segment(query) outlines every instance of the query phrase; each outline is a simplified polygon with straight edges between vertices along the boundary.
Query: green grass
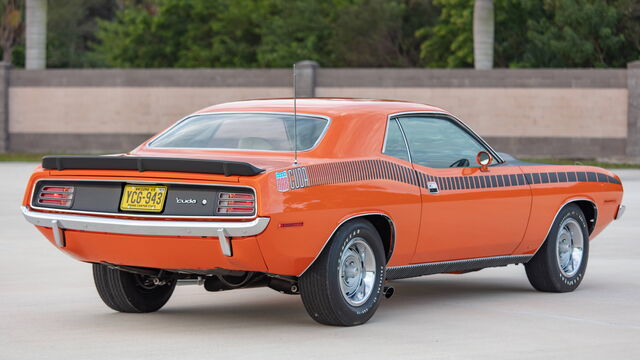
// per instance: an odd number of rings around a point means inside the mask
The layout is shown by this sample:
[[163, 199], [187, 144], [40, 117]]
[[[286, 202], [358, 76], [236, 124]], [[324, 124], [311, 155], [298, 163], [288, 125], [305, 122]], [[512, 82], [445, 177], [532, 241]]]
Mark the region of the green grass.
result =
[[581, 160], [559, 159], [528, 158], [526, 159], [520, 159], [523, 161], [541, 163], [555, 164], [566, 165], [578, 165], [595, 166], [603, 168], [614, 169], [640, 169], [640, 164], [616, 163], [605, 162], [592, 160]]
[[68, 154], [54, 153], [56, 154], [48, 153], [0, 153], [0, 162], [40, 162], [43, 156], [50, 155], [81, 155], [79, 154]]

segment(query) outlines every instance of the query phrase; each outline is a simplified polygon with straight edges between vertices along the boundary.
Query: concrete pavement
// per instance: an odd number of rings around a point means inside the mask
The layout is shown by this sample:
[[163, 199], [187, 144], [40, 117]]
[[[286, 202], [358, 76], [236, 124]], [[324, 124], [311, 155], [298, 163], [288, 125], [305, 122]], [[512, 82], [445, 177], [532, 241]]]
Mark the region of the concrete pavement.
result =
[[22, 218], [18, 208], [28, 176], [35, 163], [0, 163], [0, 227], [2, 232], [0, 258], [0, 359], [115, 359], [195, 359], [378, 358], [515, 359], [530, 358], [621, 359], [640, 358], [640, 170], [616, 171], [624, 182], [627, 211], [622, 220], [614, 223], [593, 241], [586, 278], [576, 292], [565, 294], [547, 294], [534, 291], [529, 285], [522, 266], [511, 266], [462, 275], [438, 275], [393, 282], [397, 293], [391, 300], [384, 300], [373, 319], [362, 327], [338, 328], [319, 325], [307, 316], [299, 297], [279, 294], [269, 289], [249, 289], [211, 294], [196, 286], [179, 287], [168, 304], [159, 312], [152, 314], [117, 314], [104, 305], [94, 289], [90, 265], [73, 260], [46, 242], [40, 234]]

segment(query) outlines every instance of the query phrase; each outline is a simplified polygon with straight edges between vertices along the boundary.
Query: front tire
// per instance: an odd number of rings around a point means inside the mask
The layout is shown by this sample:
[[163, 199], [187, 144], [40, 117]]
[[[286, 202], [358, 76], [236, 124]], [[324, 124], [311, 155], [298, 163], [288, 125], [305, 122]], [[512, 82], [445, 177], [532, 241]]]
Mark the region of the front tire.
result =
[[574, 204], [569, 204], [560, 211], [545, 242], [535, 255], [525, 266], [527, 276], [531, 284], [536, 290], [546, 292], [570, 292], [575, 290], [584, 278], [587, 265], [589, 250], [589, 236], [586, 219], [580, 208]]
[[383, 284], [385, 277], [385, 253], [381, 238], [375, 228], [368, 220], [358, 219], [349, 222], [340, 227], [314, 264], [300, 277], [299, 282], [301, 297], [306, 310], [313, 319], [322, 324], [338, 326], [350, 326], [363, 324], [370, 319], [377, 309], [383, 294]]
[[150, 277], [111, 268], [102, 264], [93, 264], [93, 272], [96, 288], [101, 298], [105, 304], [114, 310], [126, 313], [142, 313], [155, 312], [164, 306], [171, 296], [176, 286], [176, 280], [169, 281], [164, 284], [155, 285]]

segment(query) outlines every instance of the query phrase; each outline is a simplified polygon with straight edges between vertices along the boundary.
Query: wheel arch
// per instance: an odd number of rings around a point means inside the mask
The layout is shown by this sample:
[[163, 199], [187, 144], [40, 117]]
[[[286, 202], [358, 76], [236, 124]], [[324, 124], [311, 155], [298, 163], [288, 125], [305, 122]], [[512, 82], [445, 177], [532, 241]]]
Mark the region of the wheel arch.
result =
[[334, 235], [341, 227], [354, 220], [359, 219], [366, 219], [371, 223], [378, 232], [382, 240], [383, 246], [385, 251], [386, 263], [390, 261], [395, 245], [395, 240], [396, 228], [393, 221], [389, 215], [382, 213], [366, 213], [349, 216], [343, 220], [335, 227], [314, 259], [310, 263], [298, 276], [302, 276], [318, 259], [329, 243]]
[[596, 226], [598, 214], [597, 206], [594, 201], [584, 199], [573, 201], [568, 204], [575, 204], [579, 206], [585, 216], [587, 223], [588, 230], [590, 235], [592, 234]]
[[587, 227], [590, 235], [593, 231], [595, 227], [597, 220], [598, 209], [596, 204], [593, 200], [585, 198], [576, 198], [567, 201], [562, 204], [558, 209], [554, 217], [544, 238], [546, 240], [550, 233], [557, 218], [562, 210], [569, 205], [574, 204], [578, 206], [582, 211], [587, 221]]
[[598, 209], [596, 204], [593, 200], [586, 198], [574, 198], [563, 203], [558, 209], [542, 241], [536, 250], [533, 254], [537, 254], [540, 249], [545, 243], [552, 229], [554, 224], [560, 213], [564, 208], [572, 204], [577, 205], [582, 211], [587, 221], [587, 225], [589, 236], [594, 231], [597, 220]]

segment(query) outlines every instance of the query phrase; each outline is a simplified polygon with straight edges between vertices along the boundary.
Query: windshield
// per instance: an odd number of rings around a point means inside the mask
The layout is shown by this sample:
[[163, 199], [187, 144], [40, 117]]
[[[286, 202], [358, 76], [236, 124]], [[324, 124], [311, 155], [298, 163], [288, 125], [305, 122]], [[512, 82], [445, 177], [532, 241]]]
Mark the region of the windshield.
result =
[[[226, 113], [224, 114], [215, 114], [197, 115], [186, 119], [162, 134], [150, 143], [148, 147], [163, 148], [193, 148], [286, 151], [293, 151], [294, 137], [294, 118], [292, 114], [242, 113]], [[314, 146], [321, 136], [328, 123], [327, 119], [302, 115], [297, 115], [297, 147], [299, 151], [309, 150]]]

